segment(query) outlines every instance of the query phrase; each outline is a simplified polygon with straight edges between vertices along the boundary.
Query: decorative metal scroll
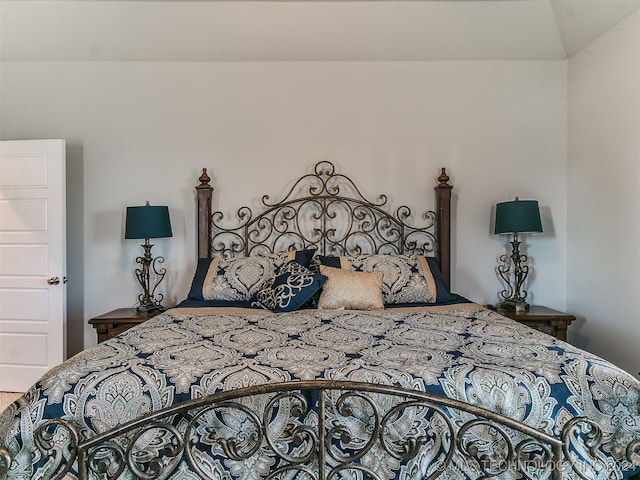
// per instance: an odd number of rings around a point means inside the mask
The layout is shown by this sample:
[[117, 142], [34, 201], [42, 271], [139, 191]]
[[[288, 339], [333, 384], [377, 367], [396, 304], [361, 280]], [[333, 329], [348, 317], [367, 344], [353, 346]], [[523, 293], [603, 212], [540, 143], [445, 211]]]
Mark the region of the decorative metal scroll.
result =
[[256, 216], [250, 207], [242, 207], [236, 212], [240, 225], [229, 229], [223, 225], [223, 213], [219, 211], [212, 214], [211, 252], [224, 257], [271, 253], [290, 250], [315, 248], [320, 255], [351, 255], [381, 253], [398, 254], [434, 254], [436, 246], [435, 225], [436, 213], [428, 210], [423, 216], [424, 226], [414, 227], [407, 223], [412, 214], [408, 206], [400, 206], [393, 215], [387, 211], [387, 196], [381, 193], [375, 202], [364, 197], [354, 182], [347, 176], [335, 173], [335, 167], [331, 162], [323, 161], [315, 164], [314, 173], [305, 175], [297, 180], [281, 201], [271, 203], [269, 195], [262, 196], [263, 211]]
[[[62, 479], [69, 471], [81, 479], [112, 479], [243, 478], [313, 480], [366, 479], [506, 478], [536, 480], [565, 478], [607, 478], [599, 451], [602, 434], [596, 423], [582, 417], [567, 422], [560, 440], [503, 416], [453, 399], [402, 388], [357, 382], [322, 381], [318, 380], [264, 385], [222, 392], [172, 406], [93, 437], [85, 439], [71, 422], [61, 419], [50, 420], [35, 431], [48, 473], [39, 478]], [[627, 448], [628, 461], [639, 454], [638, 440]]]

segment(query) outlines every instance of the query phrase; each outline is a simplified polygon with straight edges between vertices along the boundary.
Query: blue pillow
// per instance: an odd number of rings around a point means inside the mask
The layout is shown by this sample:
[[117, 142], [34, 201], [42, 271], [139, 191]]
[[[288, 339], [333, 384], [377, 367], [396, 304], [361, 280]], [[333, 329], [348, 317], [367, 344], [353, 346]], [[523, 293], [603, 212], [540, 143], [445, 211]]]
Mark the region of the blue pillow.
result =
[[310, 250], [301, 250], [260, 256], [225, 259], [221, 258], [202, 258], [198, 260], [197, 266], [187, 298], [191, 300], [202, 300], [228, 302], [250, 301], [258, 291], [272, 283], [279, 269], [292, 260], [304, 266], [310, 266], [316, 249]]
[[307, 268], [294, 261], [290, 261], [287, 265], [280, 269], [272, 285], [259, 291], [256, 296], [256, 302], [262, 307], [277, 313], [294, 311], [305, 305], [322, 287], [327, 280], [327, 277], [322, 275], [313, 273]]
[[460, 301], [460, 296], [451, 292], [441, 273], [438, 259], [434, 257], [425, 257], [426, 260], [436, 285], [436, 303], [441, 303], [446, 304]]

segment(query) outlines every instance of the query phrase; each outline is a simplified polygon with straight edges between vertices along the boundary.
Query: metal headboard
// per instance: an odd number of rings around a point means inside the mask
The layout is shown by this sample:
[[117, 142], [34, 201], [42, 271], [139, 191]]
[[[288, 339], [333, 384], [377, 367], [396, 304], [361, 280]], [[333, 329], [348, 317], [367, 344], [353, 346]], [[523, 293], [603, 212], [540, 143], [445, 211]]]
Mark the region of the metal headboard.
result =
[[198, 198], [198, 258], [216, 256], [227, 257], [314, 248], [322, 255], [350, 255], [378, 253], [431, 255], [438, 258], [445, 281], [449, 284], [450, 270], [450, 202], [452, 186], [447, 183], [449, 179], [443, 167], [436, 188], [436, 211], [424, 212], [420, 227], [408, 223], [412, 218], [411, 208], [399, 206], [394, 213], [390, 213], [386, 195], [380, 194], [376, 201], [368, 200], [351, 178], [336, 172], [332, 162], [321, 161], [314, 166], [313, 173], [304, 175], [297, 180], [280, 201], [271, 202], [269, 195], [262, 195], [260, 212], [255, 214], [250, 207], [243, 206], [237, 212], [238, 224], [232, 227], [224, 226], [224, 214], [219, 211], [211, 213], [212, 188], [205, 168], [196, 189]]

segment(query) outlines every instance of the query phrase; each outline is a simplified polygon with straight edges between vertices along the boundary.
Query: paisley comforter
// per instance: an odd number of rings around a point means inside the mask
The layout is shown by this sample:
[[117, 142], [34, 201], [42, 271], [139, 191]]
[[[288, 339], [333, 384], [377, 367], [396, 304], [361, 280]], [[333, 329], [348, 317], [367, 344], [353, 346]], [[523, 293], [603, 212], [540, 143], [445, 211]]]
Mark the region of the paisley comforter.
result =
[[[362, 381], [426, 391], [474, 404], [524, 423], [556, 437], [565, 423], [575, 416], [585, 416], [598, 424], [604, 435], [601, 451], [610, 460], [606, 476], [627, 477], [638, 471], [625, 448], [630, 444], [640, 445], [640, 383], [629, 374], [602, 359], [471, 303], [444, 307], [403, 308], [369, 312], [304, 310], [278, 314], [252, 309], [173, 309], [79, 354], [48, 373], [22, 397], [0, 415], [0, 446], [12, 456], [12, 466], [3, 479], [34, 479], [42, 462], [34, 444], [34, 428], [47, 419], [63, 417], [77, 424], [87, 437], [166, 406], [220, 391], [251, 385], [298, 380], [323, 379]], [[260, 478], [257, 466], [236, 466], [233, 477], [247, 479]], [[446, 478], [466, 478], [461, 471], [453, 471]]]

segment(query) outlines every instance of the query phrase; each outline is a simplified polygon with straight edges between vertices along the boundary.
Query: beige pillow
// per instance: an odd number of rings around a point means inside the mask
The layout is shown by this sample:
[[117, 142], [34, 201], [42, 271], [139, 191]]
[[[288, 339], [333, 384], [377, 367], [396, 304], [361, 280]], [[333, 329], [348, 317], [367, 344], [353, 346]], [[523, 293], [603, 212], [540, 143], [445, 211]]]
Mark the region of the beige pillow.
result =
[[436, 303], [438, 291], [435, 278], [428, 259], [423, 256], [417, 255], [374, 254], [366, 255], [331, 257], [319, 256], [320, 264], [352, 271], [364, 272], [379, 271], [383, 272], [382, 296], [385, 304]]
[[382, 296], [382, 281], [383, 273], [378, 271], [374, 272], [356, 272], [320, 265], [320, 273], [328, 278], [322, 289], [317, 309], [336, 309], [371, 310], [384, 308]]

